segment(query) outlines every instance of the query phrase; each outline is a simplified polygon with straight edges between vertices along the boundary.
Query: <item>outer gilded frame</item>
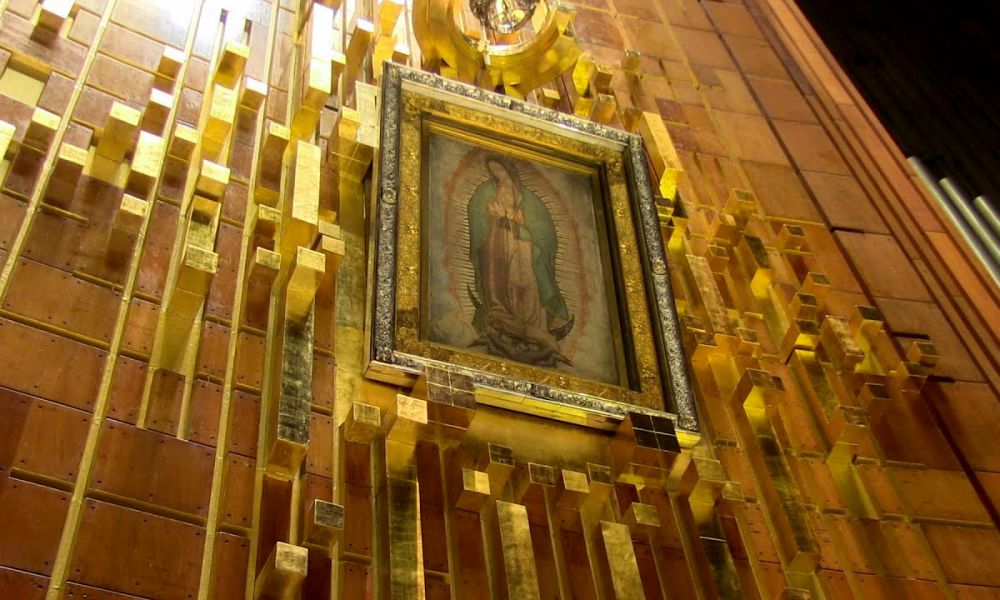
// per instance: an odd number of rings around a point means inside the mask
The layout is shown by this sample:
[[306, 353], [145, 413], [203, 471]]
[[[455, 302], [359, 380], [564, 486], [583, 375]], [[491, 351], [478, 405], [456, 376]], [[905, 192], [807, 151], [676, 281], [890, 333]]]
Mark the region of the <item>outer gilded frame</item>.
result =
[[[412, 381], [429, 363], [473, 375], [480, 401], [589, 424], [608, 425], [631, 411], [670, 416], [678, 428], [696, 435], [699, 429], [682, 346], [666, 260], [642, 142], [638, 136], [391, 63], [386, 63], [381, 100], [381, 141], [374, 218], [368, 377], [404, 384]], [[633, 387], [602, 384], [471, 352], [445, 348], [419, 339], [421, 283], [421, 155], [424, 116], [491, 131], [517, 145], [558, 151], [581, 160], [602, 165], [607, 181], [609, 217], [613, 227], [621, 280], [620, 309], [633, 350], [634, 368]]]

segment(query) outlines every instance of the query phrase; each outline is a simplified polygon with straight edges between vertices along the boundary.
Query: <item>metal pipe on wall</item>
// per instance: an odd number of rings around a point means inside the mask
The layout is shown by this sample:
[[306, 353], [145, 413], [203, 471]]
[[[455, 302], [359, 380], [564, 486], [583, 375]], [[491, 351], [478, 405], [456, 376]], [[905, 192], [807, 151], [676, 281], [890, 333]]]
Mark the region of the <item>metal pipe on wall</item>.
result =
[[1000, 248], [988, 225], [984, 221], [978, 211], [973, 208], [972, 203], [955, 181], [947, 177], [940, 180], [940, 184], [946, 193], [952, 200], [958, 210], [964, 218], [974, 234], [978, 237], [984, 248], [990, 255], [995, 265], [1000, 265]]
[[1000, 214], [994, 206], [990, 202], [988, 197], [980, 195], [974, 201], [974, 205], [989, 227], [996, 239], [1000, 239]]
[[907, 161], [931, 193], [937, 200], [949, 218], [983, 265], [993, 280], [994, 285], [1000, 287], [1000, 264], [994, 260], [991, 252], [986, 249], [982, 242], [953, 201], [942, 189], [938, 182], [918, 157], [909, 157]]

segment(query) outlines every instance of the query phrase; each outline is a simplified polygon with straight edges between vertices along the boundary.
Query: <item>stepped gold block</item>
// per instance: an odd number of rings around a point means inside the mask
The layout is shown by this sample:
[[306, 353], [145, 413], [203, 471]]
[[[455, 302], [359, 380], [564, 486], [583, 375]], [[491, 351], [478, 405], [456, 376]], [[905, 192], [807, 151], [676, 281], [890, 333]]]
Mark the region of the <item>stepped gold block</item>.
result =
[[138, 198], [129, 194], [124, 194], [115, 215], [113, 229], [129, 235], [137, 235], [148, 210], [148, 202], [142, 198]]
[[127, 189], [130, 193], [142, 197], [148, 196], [158, 177], [162, 168], [165, 155], [165, 140], [159, 136], [145, 131], [141, 131], [132, 162], [127, 185]]
[[557, 506], [564, 509], [576, 509], [580, 506], [590, 493], [590, 485], [586, 474], [582, 472], [565, 469], [560, 469], [556, 488]]
[[491, 488], [489, 475], [485, 472], [466, 468], [461, 469], [462, 481], [462, 488], [456, 500], [455, 506], [457, 509], [478, 512], [491, 495]]
[[34, 17], [36, 27], [40, 27], [57, 34], [65, 21], [70, 15], [75, 3], [75, 0], [44, 0], [39, 4]]
[[554, 491], [557, 481], [557, 472], [553, 467], [537, 463], [530, 462], [517, 464], [512, 475], [513, 499], [520, 502], [545, 500], [544, 490]]
[[596, 503], [602, 503], [609, 498], [614, 486], [614, 477], [611, 467], [589, 463], [587, 465], [587, 471], [589, 483], [589, 495]]
[[597, 95], [591, 114], [591, 119], [597, 123], [608, 124], [616, 117], [617, 102], [614, 96], [610, 94], [602, 94]]
[[229, 168], [208, 160], [203, 160], [196, 183], [196, 189], [197, 193], [213, 199], [221, 199], [224, 195], [230, 179], [231, 173]]
[[638, 51], [627, 49], [624, 52], [621, 64], [622, 70], [631, 78], [636, 80], [642, 77], [641, 64], [641, 55]]
[[40, 107], [36, 107], [26, 130], [23, 140], [23, 145], [37, 150], [42, 153], [47, 152], [53, 141], [60, 124], [60, 120], [58, 116]]
[[334, 237], [325, 235], [321, 235], [317, 243], [316, 249], [324, 254], [326, 258], [327, 271], [336, 273], [346, 253], [346, 246], [344, 241], [338, 237]]
[[190, 214], [186, 239], [186, 243], [208, 251], [213, 250], [217, 233], [221, 208], [220, 203], [196, 194], [192, 199], [189, 206]]
[[370, 51], [374, 37], [375, 26], [371, 21], [361, 18], [356, 18], [350, 28], [351, 36], [345, 55], [345, 88], [352, 90], [353, 84], [364, 61]]
[[268, 93], [268, 86], [263, 82], [251, 77], [245, 77], [243, 83], [243, 89], [240, 101], [240, 106], [247, 110], [255, 113], [259, 111], [267, 97]]
[[11, 150], [13, 139], [16, 132], [16, 127], [12, 124], [5, 121], [0, 121], [0, 163], [7, 157], [8, 151]]
[[307, 572], [308, 566], [308, 549], [281, 542], [277, 542], [266, 562], [257, 576], [254, 592], [254, 600], [284, 600], [297, 597]]
[[274, 249], [274, 238], [281, 221], [281, 213], [275, 208], [265, 205], [258, 205], [258, 207], [253, 226], [254, 240], [255, 245], [262, 246], [270, 249]]
[[226, 141], [235, 121], [238, 103], [238, 92], [221, 84], [215, 84], [212, 88], [212, 96], [208, 119], [202, 134], [203, 148], [212, 155], [216, 155]]
[[178, 159], [184, 162], [189, 162], [200, 137], [199, 131], [181, 123], [176, 123], [168, 152], [170, 156]]
[[609, 65], [600, 63], [595, 66], [592, 77], [592, 82], [594, 90], [600, 94], [606, 94], [609, 92], [614, 73], [614, 69]]
[[160, 57], [157, 68], [157, 73], [165, 78], [169, 80], [175, 80], [178, 75], [185, 60], [185, 55], [183, 51], [166, 45]]
[[655, 537], [662, 525], [657, 506], [638, 502], [632, 502], [626, 512], [622, 517], [622, 521], [628, 526], [631, 533], [634, 537], [641, 539], [645, 538], [648, 539]]
[[249, 276], [251, 284], [261, 284], [269, 286], [272, 284], [280, 268], [280, 254], [263, 247], [257, 247], [254, 252], [254, 257]]
[[110, 242], [109, 243], [110, 251], [119, 255], [127, 255], [133, 248], [135, 241], [147, 214], [149, 205], [147, 201], [125, 193], [122, 197], [121, 203], [115, 213]]
[[281, 174], [284, 154], [290, 140], [291, 132], [287, 127], [273, 121], [268, 121], [263, 141], [260, 149], [255, 195], [258, 202], [274, 207], [278, 203], [279, 190], [281, 183]]
[[344, 423], [343, 430], [344, 439], [350, 442], [360, 444], [371, 444], [381, 432], [381, 410], [376, 406], [359, 402], [353, 402], [349, 413]]
[[203, 299], [218, 268], [218, 255], [213, 251], [189, 244], [185, 249], [183, 261], [178, 274], [175, 289], [190, 293], [192, 300], [196, 298]]
[[343, 506], [322, 500], [316, 498], [309, 506], [306, 513], [304, 537], [309, 542], [320, 546], [332, 553], [333, 547], [339, 539], [343, 531], [345, 516]]
[[389, 35], [395, 28], [400, 16], [405, 8], [405, 4], [404, 0], [381, 0], [378, 9], [379, 32], [384, 35]]
[[311, 136], [318, 124], [321, 110], [328, 100], [332, 92], [332, 68], [330, 59], [311, 58], [309, 63], [303, 84], [302, 104], [296, 109], [291, 126], [292, 136], [296, 138], [305, 138]]
[[64, 206], [72, 199], [75, 194], [79, 179], [86, 165], [88, 157], [87, 150], [63, 142], [60, 146], [45, 194], [45, 199], [48, 203], [59, 206]]
[[596, 63], [593, 57], [589, 52], [584, 52], [578, 59], [575, 65], [571, 76], [574, 84], [574, 87], [578, 96], [584, 96], [589, 93], [590, 85], [596, 70]]
[[141, 129], [160, 135], [162, 133], [173, 104], [173, 96], [166, 92], [154, 88], [151, 92], [149, 101], [144, 111], [141, 123]]
[[114, 102], [107, 120], [104, 130], [96, 147], [96, 154], [114, 163], [120, 162], [131, 147], [132, 139], [139, 127], [141, 119], [141, 112], [120, 102]]
[[291, 275], [288, 283], [286, 305], [286, 318], [297, 321], [302, 321], [308, 316], [317, 291], [325, 273], [325, 256], [321, 253], [302, 247], [298, 247]]
[[228, 40], [224, 45], [214, 78], [215, 83], [222, 85], [228, 88], [234, 88], [237, 81], [243, 74], [248, 57], [250, 53], [250, 48], [246, 45], [240, 42], [233, 40]]

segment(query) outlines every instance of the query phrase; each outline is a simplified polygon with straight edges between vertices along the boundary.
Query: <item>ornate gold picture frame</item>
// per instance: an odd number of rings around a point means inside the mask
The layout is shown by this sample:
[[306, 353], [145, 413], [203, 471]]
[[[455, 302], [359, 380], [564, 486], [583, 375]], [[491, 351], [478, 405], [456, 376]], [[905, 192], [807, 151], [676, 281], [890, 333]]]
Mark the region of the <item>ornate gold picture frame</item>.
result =
[[678, 429], [697, 434], [698, 425], [687, 374], [665, 256], [641, 137], [387, 62], [381, 100], [381, 141], [373, 221], [369, 377], [407, 385], [429, 364], [472, 375], [480, 402], [597, 426], [612, 424], [629, 412], [670, 416]]

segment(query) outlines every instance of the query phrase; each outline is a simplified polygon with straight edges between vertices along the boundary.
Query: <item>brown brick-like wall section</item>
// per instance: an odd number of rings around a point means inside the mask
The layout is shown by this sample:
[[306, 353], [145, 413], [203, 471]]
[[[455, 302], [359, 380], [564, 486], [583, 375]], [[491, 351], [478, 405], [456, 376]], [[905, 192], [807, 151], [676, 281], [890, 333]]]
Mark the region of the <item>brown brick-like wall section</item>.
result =
[[[334, 396], [342, 365], [335, 364], [333, 286], [325, 280], [316, 305], [309, 449], [300, 474], [290, 482], [264, 476], [267, 417], [268, 292], [252, 277], [259, 222], [253, 192], [266, 121], [288, 124], [297, 103], [300, 54], [293, 53], [296, 2], [230, 1], [78, 0], [56, 30], [38, 35], [34, 23], [37, 0], [0, 0], [0, 78], [0, 98], [0, 119], [17, 127], [0, 173], [0, 598], [241, 598], [249, 594], [275, 542], [299, 540], [306, 507], [314, 498], [343, 504], [347, 521], [332, 560], [311, 545], [302, 598], [362, 598], [374, 595], [384, 535], [371, 531], [380, 483], [369, 473], [341, 473], [348, 446], [337, 429], [355, 399]], [[574, 30], [584, 50], [616, 68], [612, 86], [619, 106], [655, 113], [666, 123], [685, 170], [676, 217], [664, 224], [704, 436], [701, 457], [719, 463], [727, 491], [712, 506], [714, 533], [700, 535], [685, 492], [615, 487], [610, 511], [619, 522], [632, 502], [654, 505], [664, 526], [653, 540], [635, 538], [635, 559], [648, 597], [771, 597], [890, 598], [1000, 598], [1000, 450], [1000, 297], [791, 0], [579, 0]], [[63, 145], [89, 150], [109, 134], [109, 117], [116, 102], [147, 112], [152, 89], [171, 89], [164, 133], [181, 124], [202, 130], [221, 38], [241, 38], [250, 49], [244, 73], [270, 86], [259, 114], [241, 109], [220, 156], [230, 171], [214, 246], [219, 262], [183, 364], [150, 372], [150, 360], [162, 361], [163, 310], [187, 221], [188, 165], [173, 155], [164, 160], [139, 226], [129, 229], [122, 207], [123, 182], [84, 175], [60, 189]], [[499, 589], [476, 513], [448, 508], [442, 484], [465, 459], [422, 445], [417, 458], [427, 597], [483, 598]], [[612, 588], [589, 585], [588, 536], [566, 527], [558, 553], [535, 552], [540, 575], [575, 569], [588, 576], [541, 584], [547, 594], [588, 597]], [[782, 385], [767, 407], [768, 435], [749, 432], [741, 406], [750, 371], [774, 375]], [[749, 350], [718, 358], [702, 290], [715, 287]], [[843, 343], [833, 325], [867, 322], [851, 332], [881, 373], [856, 377], [837, 354]], [[643, 77], [634, 81], [618, 69], [624, 48], [641, 52]], [[762, 242], [769, 262], [748, 265], [740, 246], [750, 236]], [[752, 214], [735, 214], [730, 203], [734, 188], [754, 193]], [[167, 46], [183, 52], [178, 74], [165, 76], [161, 61]], [[766, 299], [754, 296], [748, 284], [755, 269], [771, 278]], [[336, 112], [325, 107], [316, 142], [326, 149]], [[553, 83], [568, 111], [575, 93], [568, 75]], [[56, 116], [55, 129], [33, 121], [37, 106]], [[710, 283], [691, 278], [691, 263], [707, 264]], [[532, 448], [514, 446], [517, 461], [530, 460]], [[798, 292], [813, 296], [818, 304], [804, 308]], [[324, 183], [322, 206], [337, 202]], [[433, 535], [447, 521], [451, 539]]]

